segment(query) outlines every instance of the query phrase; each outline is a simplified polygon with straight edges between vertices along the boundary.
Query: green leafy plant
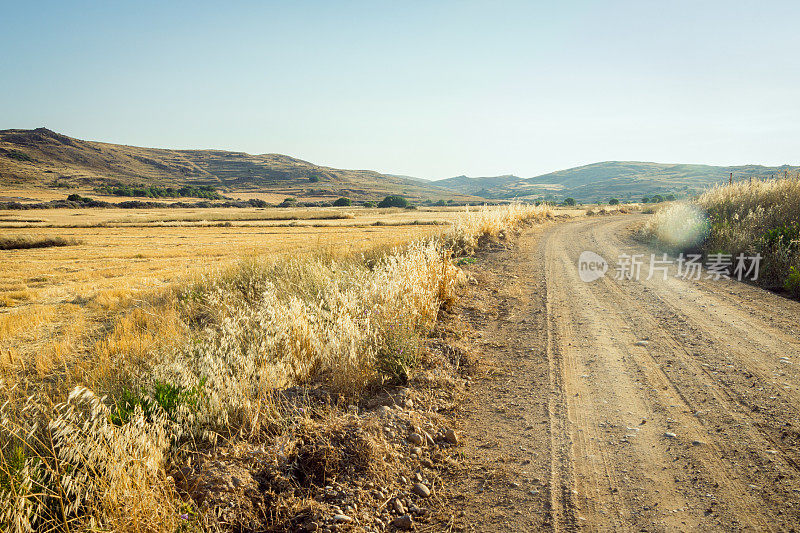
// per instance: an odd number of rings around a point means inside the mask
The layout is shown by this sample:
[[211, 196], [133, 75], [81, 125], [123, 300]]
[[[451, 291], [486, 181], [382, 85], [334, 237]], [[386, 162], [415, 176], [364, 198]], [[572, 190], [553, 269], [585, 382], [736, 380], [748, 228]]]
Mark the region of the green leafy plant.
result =
[[789, 269], [789, 273], [784, 283], [785, 288], [792, 296], [796, 297], [800, 297], [800, 270], [793, 266]]
[[384, 198], [377, 206], [381, 208], [395, 207], [406, 208], [409, 204], [408, 200], [402, 196], [396, 195], [389, 195]]
[[766, 244], [772, 247], [779, 245], [781, 245], [787, 248], [796, 248], [800, 239], [800, 226], [795, 222], [778, 226], [770, 229], [764, 233], [763, 238]]
[[149, 422], [153, 420], [155, 412], [159, 408], [165, 412], [169, 418], [174, 420], [178, 409], [182, 404], [195, 411], [204, 397], [203, 390], [206, 380], [202, 378], [196, 386], [187, 389], [165, 382], [155, 381], [152, 395], [146, 394], [143, 390], [135, 391], [125, 388], [116, 402], [116, 408], [110, 415], [110, 421], [116, 425], [122, 425], [129, 421], [139, 406]]

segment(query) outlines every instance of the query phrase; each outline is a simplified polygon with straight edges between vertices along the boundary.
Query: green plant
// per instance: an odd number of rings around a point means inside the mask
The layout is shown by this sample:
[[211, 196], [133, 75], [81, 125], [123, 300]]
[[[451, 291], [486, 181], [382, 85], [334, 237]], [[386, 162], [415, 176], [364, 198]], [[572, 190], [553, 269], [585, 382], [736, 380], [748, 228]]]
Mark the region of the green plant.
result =
[[608, 201], [609, 205], [619, 205], [620, 201], [616, 198], [613, 198]]
[[197, 409], [204, 396], [203, 389], [207, 378], [201, 378], [196, 386], [186, 389], [169, 383], [156, 380], [153, 386], [153, 394], [149, 395], [142, 390], [134, 391], [124, 388], [116, 402], [116, 407], [109, 416], [111, 422], [118, 426], [127, 423], [133, 416], [139, 407], [148, 421], [152, 421], [157, 409], [163, 410], [169, 418], [174, 420], [180, 406], [185, 405], [193, 411]]
[[563, 204], [567, 206], [574, 206], [576, 203], [575, 199], [570, 197], [564, 199]]
[[384, 378], [393, 383], [405, 384], [408, 380], [411, 370], [417, 365], [420, 349], [420, 338], [417, 332], [404, 325], [400, 324], [386, 328], [384, 332], [385, 336], [383, 346], [378, 350], [376, 360], [376, 368]]
[[800, 297], [800, 270], [793, 266], [789, 269], [789, 273], [784, 283], [784, 287], [792, 296], [796, 297]]
[[398, 207], [403, 208], [408, 207], [409, 203], [407, 199], [401, 196], [397, 195], [389, 195], [384, 198], [378, 205], [379, 208]]
[[10, 150], [5, 153], [8, 158], [24, 162], [34, 162], [35, 160], [31, 157], [25, 153], [17, 150]]
[[790, 222], [790, 223], [775, 227], [768, 230], [763, 234], [763, 239], [766, 244], [772, 247], [781, 245], [789, 249], [797, 248], [798, 242], [800, 239], [800, 227], [797, 222]]
[[336, 200], [332, 203], [333, 206], [338, 207], [344, 207], [351, 206], [352, 202], [351, 202], [350, 198], [345, 197], [341, 197]]

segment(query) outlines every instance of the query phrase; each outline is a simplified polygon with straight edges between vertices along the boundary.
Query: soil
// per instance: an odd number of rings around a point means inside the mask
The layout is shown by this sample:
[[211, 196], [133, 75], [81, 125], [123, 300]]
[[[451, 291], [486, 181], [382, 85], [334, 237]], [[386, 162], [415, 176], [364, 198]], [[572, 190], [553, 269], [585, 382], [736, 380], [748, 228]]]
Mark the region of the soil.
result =
[[682, 280], [670, 273], [669, 279], [615, 280], [613, 266], [606, 276], [587, 284], [578, 277], [577, 260], [583, 250], [595, 251], [613, 264], [621, 254], [653, 252], [632, 238], [633, 229], [645, 219], [640, 215], [614, 216], [540, 225], [519, 236], [515, 246], [482, 252], [465, 268], [475, 279], [474, 288], [455, 311], [473, 329], [459, 342], [470, 345], [483, 364], [476, 371], [460, 421], [464, 472], [447, 491], [454, 517], [441, 527], [464, 531], [609, 530], [666, 531], [793, 531], [800, 523], [800, 342], [798, 338], [800, 303], [738, 281]]

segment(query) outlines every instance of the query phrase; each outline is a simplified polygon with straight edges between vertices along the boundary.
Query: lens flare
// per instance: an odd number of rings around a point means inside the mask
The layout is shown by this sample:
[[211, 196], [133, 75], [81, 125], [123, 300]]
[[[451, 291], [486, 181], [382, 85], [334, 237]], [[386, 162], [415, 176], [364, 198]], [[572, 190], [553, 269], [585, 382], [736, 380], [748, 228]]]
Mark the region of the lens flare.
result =
[[656, 235], [660, 241], [667, 243], [679, 249], [688, 249], [699, 245], [708, 237], [711, 225], [708, 217], [703, 210], [693, 205], [682, 203], [672, 205], [657, 213], [652, 227], [656, 228]]

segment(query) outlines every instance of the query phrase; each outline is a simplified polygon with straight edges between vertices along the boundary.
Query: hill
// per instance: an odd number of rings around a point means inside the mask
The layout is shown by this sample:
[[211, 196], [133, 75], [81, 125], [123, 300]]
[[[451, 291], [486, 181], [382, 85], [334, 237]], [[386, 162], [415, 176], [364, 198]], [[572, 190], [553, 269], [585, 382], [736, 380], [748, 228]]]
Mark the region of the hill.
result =
[[526, 179], [509, 176], [470, 178], [463, 176], [436, 181], [432, 183], [460, 192], [494, 199], [519, 198], [541, 198], [557, 200], [570, 197], [582, 202], [604, 201], [614, 197], [623, 200], [639, 200], [645, 196], [672, 194], [676, 196], [689, 196], [697, 194], [717, 183], [726, 182], [732, 172], [735, 180], [779, 175], [797, 168], [786, 165], [777, 167], [768, 167], [757, 165], [735, 166], [716, 166], [692, 164], [669, 164], [628, 161], [607, 161], [563, 170]]
[[441, 200], [468, 201], [477, 199], [454, 190], [442, 188], [422, 181], [365, 170], [345, 170], [322, 166], [281, 154], [251, 154], [218, 150], [177, 150], [146, 148], [75, 139], [44, 128], [31, 130], [0, 130], [0, 186], [34, 190], [80, 188], [86, 189], [118, 185], [139, 185], [165, 187], [212, 186], [227, 195], [266, 193], [312, 199], [321, 199], [348, 196], [356, 200], [373, 200], [389, 194], [399, 194], [414, 200]]

